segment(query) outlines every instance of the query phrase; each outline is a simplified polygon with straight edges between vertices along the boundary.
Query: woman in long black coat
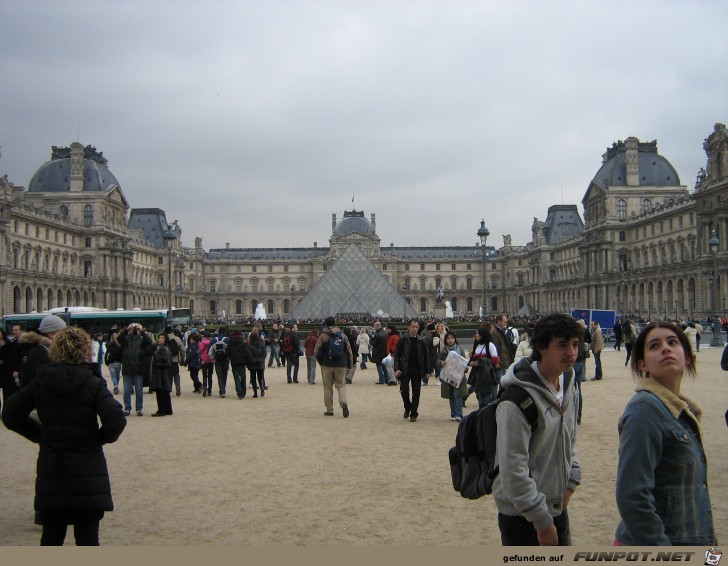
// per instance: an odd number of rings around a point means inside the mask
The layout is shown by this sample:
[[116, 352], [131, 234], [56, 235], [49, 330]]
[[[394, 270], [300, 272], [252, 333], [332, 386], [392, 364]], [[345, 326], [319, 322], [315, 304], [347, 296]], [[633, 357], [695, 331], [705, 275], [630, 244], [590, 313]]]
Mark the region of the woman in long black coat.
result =
[[[105, 512], [114, 510], [107, 465], [102, 446], [117, 440], [126, 426], [126, 419], [121, 404], [115, 400], [98, 371], [98, 366], [88, 362], [91, 351], [91, 337], [82, 329], [70, 327], [62, 330], [54, 337], [50, 350], [51, 363], [41, 367], [35, 379], [8, 399], [3, 410], [2, 419], [6, 427], [40, 445], [37, 467], [35, 506], [39, 521], [43, 526], [41, 545], [63, 545], [68, 525], [73, 523], [76, 545], [99, 545], [99, 523]], [[30, 416], [33, 409], [37, 409], [38, 419]]]
[[264, 341], [260, 337], [258, 327], [254, 326], [249, 334], [248, 339], [250, 347], [250, 360], [248, 366], [250, 377], [250, 384], [254, 391], [254, 398], [258, 398], [258, 387], [260, 387], [261, 393], [261, 397], [265, 397], [265, 388], [266, 388], [264, 375], [265, 367], [266, 347]]
[[167, 343], [167, 335], [162, 333], [157, 340], [157, 347], [152, 357], [150, 371], [150, 378], [149, 387], [150, 391], [154, 391], [156, 395], [158, 408], [157, 412], [152, 414], [153, 417], [160, 417], [174, 414], [172, 412], [171, 393], [173, 384], [172, 367], [172, 355]]

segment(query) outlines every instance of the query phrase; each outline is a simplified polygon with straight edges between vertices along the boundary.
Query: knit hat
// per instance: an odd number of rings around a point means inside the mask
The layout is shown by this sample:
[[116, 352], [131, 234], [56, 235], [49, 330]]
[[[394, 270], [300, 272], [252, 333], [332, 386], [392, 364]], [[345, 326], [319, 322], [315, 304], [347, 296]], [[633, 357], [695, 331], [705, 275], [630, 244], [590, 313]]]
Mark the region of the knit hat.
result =
[[42, 319], [38, 329], [39, 332], [46, 335], [50, 333], [57, 332], [67, 327], [66, 326], [65, 322], [60, 318], [54, 315], [48, 315]]

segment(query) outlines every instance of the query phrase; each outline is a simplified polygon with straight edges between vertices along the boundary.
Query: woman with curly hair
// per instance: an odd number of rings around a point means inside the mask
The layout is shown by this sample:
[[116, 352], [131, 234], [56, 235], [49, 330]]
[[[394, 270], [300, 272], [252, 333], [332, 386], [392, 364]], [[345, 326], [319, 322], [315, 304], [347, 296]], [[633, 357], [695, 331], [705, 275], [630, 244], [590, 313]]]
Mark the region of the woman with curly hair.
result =
[[[40, 445], [37, 466], [35, 505], [39, 521], [43, 526], [40, 545], [63, 545], [68, 525], [73, 523], [76, 545], [99, 545], [99, 523], [105, 512], [113, 510], [110, 482], [103, 445], [117, 440], [126, 426], [126, 418], [121, 404], [115, 400], [98, 370], [97, 364], [88, 362], [91, 352], [91, 338], [82, 328], [68, 327], [58, 332], [51, 343], [50, 352], [51, 363], [41, 366], [35, 379], [7, 400], [2, 416], [5, 426]], [[30, 415], [36, 408], [39, 420]]]

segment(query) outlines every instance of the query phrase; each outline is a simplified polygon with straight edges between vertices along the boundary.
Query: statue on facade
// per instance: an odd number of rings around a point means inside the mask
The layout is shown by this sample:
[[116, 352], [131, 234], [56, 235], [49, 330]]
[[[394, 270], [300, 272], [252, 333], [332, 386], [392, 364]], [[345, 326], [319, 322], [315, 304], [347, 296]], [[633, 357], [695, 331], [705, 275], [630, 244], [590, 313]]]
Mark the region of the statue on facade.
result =
[[441, 305], [439, 304], [443, 304], [445, 295], [442, 286], [437, 287], [436, 296], [436, 304]]
[[504, 246], [511, 246], [512, 244], [512, 239], [511, 234], [505, 234], [507, 235], [503, 235], [503, 238]]

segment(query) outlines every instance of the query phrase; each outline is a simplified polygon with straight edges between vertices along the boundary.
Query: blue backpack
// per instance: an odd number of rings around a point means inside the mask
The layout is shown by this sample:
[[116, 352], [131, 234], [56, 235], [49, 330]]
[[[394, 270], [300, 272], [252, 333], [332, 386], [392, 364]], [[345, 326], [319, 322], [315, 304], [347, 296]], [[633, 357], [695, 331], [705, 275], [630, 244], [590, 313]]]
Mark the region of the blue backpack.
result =
[[344, 341], [345, 339], [341, 331], [329, 335], [331, 336], [328, 342], [328, 359], [339, 359], [345, 355], [345, 348]]

